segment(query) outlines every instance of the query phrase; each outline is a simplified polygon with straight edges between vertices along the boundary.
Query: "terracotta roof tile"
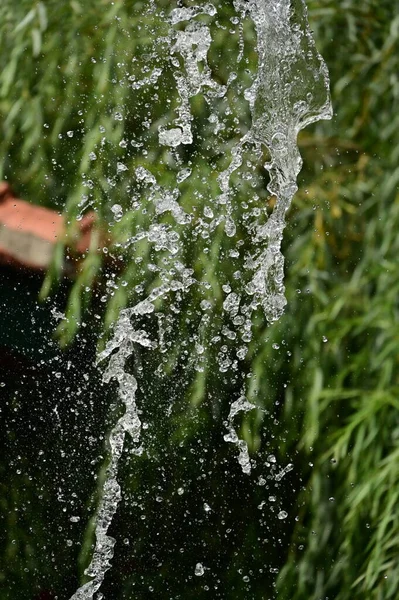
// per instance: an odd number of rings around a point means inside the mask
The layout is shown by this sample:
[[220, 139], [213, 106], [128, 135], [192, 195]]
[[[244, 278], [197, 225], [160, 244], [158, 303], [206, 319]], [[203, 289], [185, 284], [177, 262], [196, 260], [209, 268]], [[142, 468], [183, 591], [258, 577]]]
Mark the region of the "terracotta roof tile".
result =
[[[23, 266], [34, 269], [45, 269], [49, 266], [54, 246], [59, 239], [64, 235], [64, 227], [63, 216], [53, 210], [35, 205], [15, 197], [14, 193], [7, 182], [0, 182], [0, 261], [15, 266]], [[95, 213], [87, 213], [79, 223], [79, 233], [73, 245], [72, 251], [81, 254], [87, 251], [90, 241], [91, 233], [95, 220]]]

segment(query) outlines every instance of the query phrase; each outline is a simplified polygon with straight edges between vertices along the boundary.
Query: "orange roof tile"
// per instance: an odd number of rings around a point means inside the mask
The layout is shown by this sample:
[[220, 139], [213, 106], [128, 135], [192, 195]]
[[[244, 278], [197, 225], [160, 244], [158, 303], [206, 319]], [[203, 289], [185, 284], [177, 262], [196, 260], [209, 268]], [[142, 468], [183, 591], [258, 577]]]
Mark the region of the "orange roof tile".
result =
[[[54, 245], [65, 233], [63, 216], [55, 211], [50, 209], [31, 204], [23, 200], [16, 198], [11, 188], [7, 182], [0, 182], [0, 261], [17, 266], [23, 266], [34, 269], [46, 269], [50, 262]], [[81, 254], [87, 251], [90, 241], [91, 233], [95, 218], [95, 213], [87, 213], [79, 223], [79, 233], [72, 249]]]

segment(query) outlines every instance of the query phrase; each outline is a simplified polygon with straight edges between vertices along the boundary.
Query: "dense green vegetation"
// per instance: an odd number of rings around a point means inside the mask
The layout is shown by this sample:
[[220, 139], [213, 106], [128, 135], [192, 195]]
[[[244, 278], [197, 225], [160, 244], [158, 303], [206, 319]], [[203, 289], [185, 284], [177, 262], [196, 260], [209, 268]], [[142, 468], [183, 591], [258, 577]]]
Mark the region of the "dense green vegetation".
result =
[[[399, 10], [389, 1], [308, 0], [309, 16], [317, 45], [330, 70], [334, 119], [301, 132], [299, 143], [304, 162], [298, 192], [288, 218], [284, 247], [288, 306], [280, 321], [269, 327], [258, 313], [254, 320], [254, 339], [236, 377], [223, 376], [217, 368], [217, 346], [205, 343], [204, 370], [196, 370], [190, 359], [199, 320], [193, 309], [198, 301], [197, 288], [177, 304], [180, 314], [168, 333], [169, 351], [164, 354], [167, 377], [155, 373], [161, 354], [142, 353], [134, 369], [139, 382], [145, 452], [140, 456], [128, 445], [120, 471], [124, 496], [111, 531], [119, 543], [103, 589], [106, 598], [276, 598], [287, 600], [353, 600], [398, 598], [399, 507], [398, 329], [399, 125]], [[228, 153], [249, 116], [246, 104], [235, 101], [239, 90], [232, 85], [227, 100], [232, 113], [215, 146], [209, 147], [209, 107], [197, 97], [192, 102], [196, 139], [180, 159], [155, 142], [158, 125], [171, 123], [176, 105], [173, 74], [161, 45], [170, 25], [151, 10], [151, 4], [133, 1], [5, 2], [0, 5], [0, 112], [1, 118], [0, 179], [6, 177], [21, 196], [65, 212], [70, 238], [83, 212], [95, 207], [99, 229], [73, 283], [62, 282], [63, 244], [59, 248], [40, 292], [49, 307], [59, 282], [67, 298], [66, 317], [56, 331], [61, 350], [47, 364], [37, 357], [18, 380], [1, 373], [6, 385], [0, 389], [5, 436], [0, 461], [0, 599], [68, 597], [74, 590], [91, 555], [92, 523], [87, 523], [96, 506], [95, 477], [102, 483], [105, 433], [119, 409], [112, 405], [113, 386], [101, 385], [99, 369], [93, 367], [94, 345], [102, 346], [121, 307], [134, 302], [155, 283], [147, 264], [161, 265], [166, 253], [155, 253], [149, 244], [123, 247], [138, 228], [148, 227], [152, 216], [135, 209], [147, 192], [132, 182], [133, 169], [143, 165], [166, 187], [179, 160], [192, 162], [193, 173], [179, 200], [188, 211], [202, 214], [208, 195], [219, 191], [208, 164], [226, 165]], [[253, 28], [245, 22], [244, 60], [237, 66], [239, 31], [230, 20], [235, 14], [232, 2], [219, 1], [218, 21], [208, 19], [214, 41], [208, 58], [215, 78], [224, 85], [233, 67], [245, 87], [256, 69]], [[202, 331], [206, 341], [221, 323], [221, 287], [231, 278], [230, 243], [218, 228], [209, 240], [188, 238], [184, 258], [197, 276], [211, 282], [210, 296], [215, 299], [211, 328]], [[235, 447], [222, 441], [230, 399], [238, 396], [245, 379], [249, 397], [260, 408], [243, 418], [240, 430], [257, 465], [252, 477], [243, 476], [237, 464]], [[234, 214], [241, 223], [245, 200], [251, 209], [271, 203], [262, 170], [255, 170], [256, 200], [248, 180], [235, 181], [241, 200]], [[291, 462], [295, 468], [278, 483], [273, 477], [260, 486], [258, 478], [274, 471], [264, 465], [273, 453], [280, 468]], [[163, 68], [161, 83], [132, 89], [131, 83], [143, 79], [148, 69]], [[115, 221], [111, 208], [116, 202], [123, 207], [123, 219]], [[201, 578], [193, 575], [197, 561], [209, 568]], [[104, 230], [112, 241], [105, 261]], [[277, 511], [286, 510], [288, 519], [277, 520]], [[169, 10], [170, 2], [157, 1], [157, 6]], [[137, 145], [144, 138], [148, 155]]]

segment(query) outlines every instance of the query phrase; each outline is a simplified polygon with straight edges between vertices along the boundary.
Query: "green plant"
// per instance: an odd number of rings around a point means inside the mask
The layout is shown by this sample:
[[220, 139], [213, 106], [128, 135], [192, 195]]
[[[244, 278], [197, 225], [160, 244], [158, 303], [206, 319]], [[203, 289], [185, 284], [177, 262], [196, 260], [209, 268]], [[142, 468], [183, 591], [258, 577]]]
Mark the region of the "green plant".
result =
[[[278, 569], [278, 598], [316, 600], [329, 596], [339, 600], [397, 598], [397, 566], [398, 408], [397, 348], [398, 164], [398, 16], [392, 16], [392, 2], [348, 0], [338, 7], [332, 0], [309, 0], [310, 18], [317, 44], [328, 65], [332, 83], [334, 119], [301, 132], [299, 144], [305, 162], [285, 234], [286, 278], [288, 306], [280, 322], [267, 328], [259, 314], [254, 320], [254, 336], [236, 379], [219, 374], [216, 348], [209, 342], [223, 321], [221, 288], [231, 276], [228, 241], [219, 227], [209, 239], [185, 240], [184, 258], [200, 283], [206, 278], [214, 308], [212, 323], [204, 323], [191, 307], [198, 305], [199, 289], [193, 286], [186, 298], [175, 298], [178, 315], [165, 336], [164, 377], [154, 375], [160, 356], [143, 352], [130, 367], [137, 370], [146, 422], [143, 440], [147, 453], [140, 457], [129, 445], [120, 468], [126, 495], [113, 533], [128, 542], [118, 545], [112, 571], [107, 576], [104, 591], [111, 597], [148, 597], [150, 585], [160, 597], [212, 596], [227, 598], [272, 598]], [[91, 300], [104, 305], [103, 340], [121, 309], [162, 281], [164, 253], [157, 252], [144, 240], [134, 246], [128, 243], [134, 232], [150, 227], [152, 213], [140, 211], [146, 183], [132, 183], [131, 172], [146, 167], [167, 188], [178, 159], [148, 137], [148, 155], [142, 158], [137, 131], [148, 118], [149, 134], [174, 119], [176, 104], [173, 74], [152, 52], [154, 41], [168, 35], [168, 24], [139, 2], [86, 2], [1, 4], [0, 11], [1, 67], [0, 95], [3, 135], [0, 151], [2, 174], [17, 185], [21, 194], [64, 211], [70, 236], [81, 213], [94, 207], [98, 216], [98, 233], [75, 281], [59, 334], [65, 346], [75, 337], [84, 318], [89, 320]], [[226, 166], [229, 150], [239, 134], [234, 118], [246, 123], [248, 106], [235, 102], [234, 87], [227, 98], [232, 113], [216, 147], [206, 148], [209, 131], [213, 128], [207, 104], [194, 97], [191, 106], [197, 128], [191, 168], [196, 194], [182, 182], [180, 203], [191, 213], [195, 205], [199, 216], [219, 190], [207, 162]], [[268, 480], [269, 490], [240, 475], [233, 448], [222, 442], [229, 401], [240, 393], [243, 381], [247, 381], [247, 395], [260, 409], [246, 414], [238, 425], [262, 474], [269, 455], [274, 454], [279, 465], [293, 464], [295, 468], [280, 481]], [[213, 46], [208, 59], [216, 79], [223, 85], [236, 62], [239, 32], [229, 33], [234, 12], [231, 2], [220, 2], [220, 26], [212, 25]], [[241, 200], [235, 215], [239, 223], [246, 211], [273, 204], [265, 191], [266, 177], [255, 168], [256, 200], [251, 185], [233, 178]], [[245, 60], [238, 67], [238, 79], [247, 87], [256, 66], [251, 23], [245, 23]], [[163, 69], [164, 83], [132, 90], [131, 84], [142, 80], [145, 66]], [[60, 277], [64, 250], [61, 244], [42, 291], [47, 295]], [[190, 577], [198, 556], [210, 567], [211, 592], [205, 591], [202, 579]], [[191, 358], [198, 330], [204, 341], [203, 370]], [[114, 240], [107, 253], [123, 270], [103, 261], [102, 230]], [[278, 521], [272, 501], [257, 509], [267, 494], [289, 513], [287, 520]], [[122, 206], [123, 219], [114, 219], [113, 204]], [[159, 315], [166, 320], [165, 304], [158, 302]], [[159, 322], [146, 324], [155, 336]], [[93, 538], [88, 528], [85, 540], [88, 548]], [[82, 569], [89, 553], [81, 554]], [[128, 168], [118, 173], [118, 161]], [[102, 418], [104, 430], [112, 419]], [[206, 502], [212, 512], [199, 510]], [[155, 276], [146, 267], [153, 262]]]

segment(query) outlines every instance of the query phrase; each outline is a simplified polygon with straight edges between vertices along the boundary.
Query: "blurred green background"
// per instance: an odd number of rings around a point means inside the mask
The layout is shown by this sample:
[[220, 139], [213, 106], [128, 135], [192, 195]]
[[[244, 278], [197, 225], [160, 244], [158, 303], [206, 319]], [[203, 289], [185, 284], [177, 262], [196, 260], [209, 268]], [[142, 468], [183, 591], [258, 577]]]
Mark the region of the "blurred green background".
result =
[[[334, 118], [302, 131], [298, 140], [304, 164], [285, 233], [287, 307], [280, 321], [269, 327], [258, 314], [254, 324], [254, 337], [240, 375], [248, 378], [248, 397], [260, 407], [243, 418], [238, 428], [260, 470], [250, 477], [241, 474], [234, 447], [222, 441], [229, 402], [240, 393], [240, 381], [218, 373], [213, 345], [206, 345], [205, 370], [197, 373], [186, 359], [195, 322], [186, 324], [196, 291], [183, 303], [171, 352], [167, 356], [168, 377], [154, 376], [156, 358], [143, 354], [138, 372], [145, 452], [139, 457], [127, 443], [120, 474], [124, 495], [110, 532], [117, 540], [116, 553], [102, 589], [106, 599], [197, 598], [313, 600], [382, 600], [399, 597], [399, 362], [399, 235], [399, 6], [391, 1], [308, 0], [309, 20], [318, 47], [330, 70]], [[0, 481], [0, 599], [68, 599], [79, 583], [90, 556], [92, 521], [105, 465], [104, 435], [115, 420], [114, 387], [104, 385], [94, 359], [121, 307], [132, 303], [143, 287], [151, 285], [150, 274], [139, 266], [159, 260], [146, 245], [131, 250], [122, 244], [151, 218], [132, 208], [131, 200], [145, 192], [133, 189], [129, 175], [138, 166], [150, 167], [160, 181], [168, 184], [167, 153], [150, 136], [175, 108], [173, 72], [154, 50], [154, 41], [167, 36], [170, 2], [147, 3], [130, 0], [3, 1], [0, 6], [0, 179], [6, 179], [21, 197], [64, 213], [71, 237], [83, 212], [95, 208], [98, 229], [112, 236], [108, 263], [93, 244], [72, 282], [62, 279], [63, 245], [59, 246], [46, 278], [2, 269], [0, 395], [1, 424]], [[230, 91], [231, 123], [221, 132], [218, 148], [207, 147], [208, 109], [197, 97], [191, 102], [197, 136], [190, 153], [198, 189], [195, 199], [188, 185], [182, 203], [202, 209], [201, 191], [210, 187], [217, 195], [217, 183], [210, 176], [210, 163], [225, 164], [226, 154], [239, 134], [233, 118], [247, 119], [247, 107], [234, 102], [234, 88]], [[213, 39], [209, 60], [214, 78], [224, 84], [234, 65], [240, 81], [247, 81], [257, 69], [252, 24], [244, 23], [245, 60], [236, 65], [240, 29], [231, 20], [236, 15], [232, 1], [219, 1], [217, 21], [209, 21]], [[197, 273], [214, 272], [215, 320], [220, 320], [220, 288], [228, 278], [229, 260], [220, 261], [224, 237], [217, 229], [206, 254], [202, 253], [204, 241], [187, 240], [186, 258]], [[166, 85], [133, 89], [130, 84], [158, 65], [164, 69]], [[271, 454], [281, 468], [291, 462], [295, 468], [278, 483], [271, 468], [261, 471]], [[270, 202], [260, 169], [257, 176], [257, 204]], [[125, 209], [122, 221], [113, 222], [111, 208], [115, 201]], [[50, 315], [54, 307], [67, 313], [52, 336], [58, 322]], [[19, 333], [28, 313], [33, 318], [22, 341]], [[198, 561], [207, 567], [203, 578], [193, 575]], [[251, 194], [249, 184], [240, 188], [243, 200]], [[148, 155], [141, 154], [140, 139], [145, 139]], [[120, 160], [129, 168], [115, 175]], [[283, 521], [276, 517], [281, 509], [289, 514]], [[148, 120], [148, 140], [141, 124]]]

